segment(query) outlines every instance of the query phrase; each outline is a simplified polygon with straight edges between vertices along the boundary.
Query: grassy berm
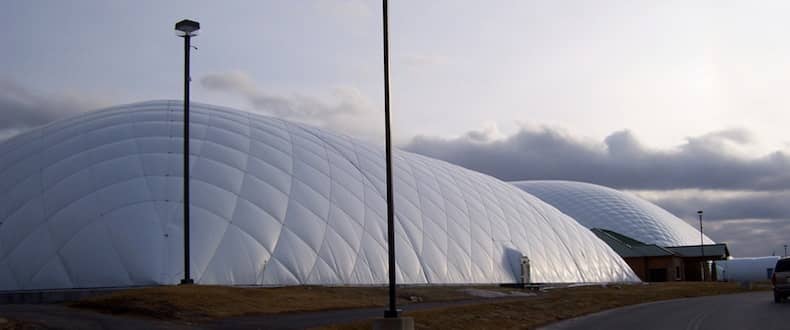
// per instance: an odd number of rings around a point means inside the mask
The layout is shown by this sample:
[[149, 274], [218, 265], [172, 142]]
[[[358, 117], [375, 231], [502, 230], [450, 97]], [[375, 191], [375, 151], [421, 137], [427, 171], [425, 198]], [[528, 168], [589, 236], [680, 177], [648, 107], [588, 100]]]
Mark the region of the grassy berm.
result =
[[[388, 292], [386, 287], [342, 287], [298, 286], [271, 288], [261, 288], [192, 285], [188, 286], [168, 286], [123, 290], [104, 295], [90, 297], [69, 304], [70, 307], [90, 309], [106, 313], [136, 315], [168, 320], [181, 320], [185, 321], [208, 320], [239, 316], [259, 314], [272, 314], [288, 312], [300, 312], [369, 307], [383, 307], [387, 302]], [[406, 304], [418, 302], [445, 301], [477, 298], [463, 292], [467, 287], [450, 286], [434, 287], [423, 286], [417, 287], [402, 288], [398, 290], [398, 304]], [[485, 286], [485, 290], [510, 292], [512, 289]]]
[[[656, 283], [636, 285], [621, 285], [573, 287], [553, 290], [529, 299], [507, 302], [484, 303], [471, 306], [451, 307], [403, 314], [415, 318], [415, 328], [422, 329], [530, 329], [558, 321], [623, 306], [670, 299], [736, 293], [770, 289], [769, 284], [760, 284], [751, 289], [744, 289], [733, 283], [709, 283], [679, 282], [677, 283]], [[355, 323], [331, 326], [323, 329], [370, 329], [372, 325], [371, 320]], [[766, 292], [766, 299], [770, 299], [770, 293]]]
[[[559, 288], [540, 292], [537, 296], [517, 298], [507, 301], [489, 301], [469, 295], [464, 290], [472, 287], [446, 286], [432, 286], [399, 288], [398, 293], [400, 305], [419, 302], [479, 299], [480, 304], [440, 308], [405, 314], [414, 318], [418, 328], [530, 328], [556, 321], [620, 306], [667, 299], [742, 292], [749, 291], [738, 287], [735, 283], [660, 283], [652, 284], [590, 286]], [[88, 298], [69, 304], [70, 307], [90, 309], [105, 313], [131, 315], [178, 321], [198, 322], [238, 316], [385, 306], [387, 299], [387, 289], [383, 287], [330, 287], [308, 286], [272, 288], [251, 288], [194, 285], [190, 286], [169, 286], [124, 290]], [[334, 329], [370, 329], [371, 323], [367, 321], [328, 327]], [[483, 290], [508, 293], [518, 289], [477, 286]], [[767, 286], [761, 285], [752, 290], [767, 290]]]

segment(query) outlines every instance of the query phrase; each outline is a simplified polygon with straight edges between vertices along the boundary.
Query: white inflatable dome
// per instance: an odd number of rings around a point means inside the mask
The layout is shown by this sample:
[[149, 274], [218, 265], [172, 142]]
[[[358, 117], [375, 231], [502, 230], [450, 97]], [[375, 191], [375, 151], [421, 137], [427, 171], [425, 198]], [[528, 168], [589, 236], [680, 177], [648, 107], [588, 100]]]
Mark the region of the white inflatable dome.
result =
[[[581, 182], [563, 181], [550, 181], [529, 181], [511, 182], [516, 186], [548, 203], [576, 220], [586, 228], [600, 228], [614, 231], [646, 243], [667, 246], [700, 245], [700, 232], [696, 229], [657, 205], [628, 193], [619, 191], [603, 186]], [[705, 235], [704, 240], [707, 245], [715, 243]]]
[[724, 260], [716, 260], [714, 263], [718, 281], [729, 281], [733, 282], [738, 281], [770, 281], [772, 275], [777, 262], [782, 257], [776, 256], [767, 256], [765, 257], [741, 258], [735, 258]]
[[[378, 284], [387, 282], [386, 215], [383, 148], [319, 129], [234, 110], [196, 104], [192, 107], [191, 188], [191, 274], [197, 283], [237, 285]], [[38, 128], [0, 144], [0, 290], [106, 287], [178, 283], [183, 274], [182, 207], [182, 103], [175, 101], [152, 101], [97, 111]], [[399, 283], [490, 283], [518, 281], [520, 256], [530, 257], [533, 282], [564, 282], [639, 281], [623, 260], [588, 230], [549, 205], [507, 183], [444, 162], [396, 150], [394, 157], [396, 219], [397, 275]]]

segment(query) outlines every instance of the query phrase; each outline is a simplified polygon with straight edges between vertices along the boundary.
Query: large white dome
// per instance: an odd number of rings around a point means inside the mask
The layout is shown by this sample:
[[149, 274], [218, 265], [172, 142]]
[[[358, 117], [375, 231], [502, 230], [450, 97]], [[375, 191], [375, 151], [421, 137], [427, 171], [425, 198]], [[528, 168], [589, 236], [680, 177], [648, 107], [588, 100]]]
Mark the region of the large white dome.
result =
[[[318, 129], [234, 110], [196, 104], [192, 107], [191, 188], [191, 276], [201, 284], [371, 284], [387, 282], [386, 214], [383, 148]], [[116, 107], [83, 115], [30, 131], [0, 145], [0, 290], [175, 284], [183, 276], [182, 205], [182, 104], [176, 101], [154, 101]], [[444, 162], [397, 150], [394, 155], [397, 263], [399, 283], [480, 283], [515, 282], [520, 272], [519, 259], [522, 254], [531, 258], [534, 282], [639, 281], [623, 260], [588, 230], [541, 200], [497, 179]]]
[[[550, 204], [588, 228], [600, 228], [614, 231], [646, 243], [668, 246], [699, 245], [701, 232], [657, 205], [628, 193], [619, 191], [603, 186], [580, 182], [564, 181], [521, 181], [511, 183]], [[707, 245], [715, 243], [705, 235], [704, 240]]]

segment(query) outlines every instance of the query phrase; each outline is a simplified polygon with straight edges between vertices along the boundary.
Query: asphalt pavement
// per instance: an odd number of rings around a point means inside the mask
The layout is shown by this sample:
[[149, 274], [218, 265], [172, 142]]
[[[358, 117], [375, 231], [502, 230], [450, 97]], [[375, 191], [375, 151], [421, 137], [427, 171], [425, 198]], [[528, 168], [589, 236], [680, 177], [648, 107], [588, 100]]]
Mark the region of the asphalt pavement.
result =
[[713, 330], [732, 329], [790, 329], [790, 301], [779, 304], [773, 303], [773, 296], [771, 291], [745, 293], [671, 300], [624, 307], [555, 323], [543, 328], [547, 330], [592, 329], [633, 329], [644, 330], [661, 329], [686, 330], [709, 329]]

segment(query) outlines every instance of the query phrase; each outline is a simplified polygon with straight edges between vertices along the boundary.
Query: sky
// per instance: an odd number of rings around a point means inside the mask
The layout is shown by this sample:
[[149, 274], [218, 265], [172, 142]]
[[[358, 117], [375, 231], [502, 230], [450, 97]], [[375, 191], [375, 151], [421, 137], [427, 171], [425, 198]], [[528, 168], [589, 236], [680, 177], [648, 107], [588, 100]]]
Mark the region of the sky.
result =
[[[790, 118], [790, 44], [787, 40], [789, 1], [648, 1], [394, 0], [390, 4], [390, 54], [393, 133], [398, 147], [444, 160], [506, 180], [557, 179], [586, 181], [626, 190], [659, 204], [696, 227], [696, 210], [705, 210], [705, 232], [715, 240], [729, 243], [734, 256], [783, 254], [783, 244], [790, 244], [790, 137], [785, 130]], [[0, 3], [0, 140], [58, 119], [107, 106], [153, 99], [182, 99], [183, 42], [173, 31], [174, 23], [186, 17], [201, 22], [200, 35], [192, 40], [192, 100], [243, 109], [318, 126], [382, 144], [383, 112], [381, 13], [380, 1], [354, 0], [252, 1], [190, 1], [8, 0]]]

